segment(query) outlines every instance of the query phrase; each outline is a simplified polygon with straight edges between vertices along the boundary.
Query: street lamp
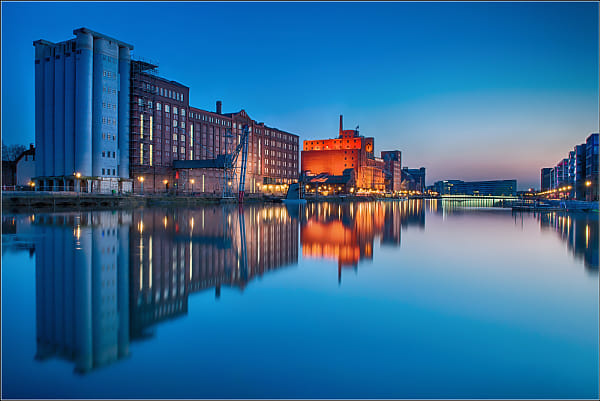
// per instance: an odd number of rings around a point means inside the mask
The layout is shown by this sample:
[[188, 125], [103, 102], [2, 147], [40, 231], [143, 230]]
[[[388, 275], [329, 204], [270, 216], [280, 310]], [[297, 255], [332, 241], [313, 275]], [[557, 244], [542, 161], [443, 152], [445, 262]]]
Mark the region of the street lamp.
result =
[[192, 194], [194, 192], [193, 190], [193, 186], [195, 182], [195, 179], [190, 179], [191, 187]]
[[144, 190], [143, 189], [144, 177], [142, 176], [138, 176], [138, 181], [140, 182], [141, 186], [141, 192], [143, 195]]
[[589, 180], [585, 182], [586, 187], [592, 186], [591, 185], [591, 181]]
[[78, 180], [79, 184], [78, 183], [78, 188], [77, 192], [80, 193], [81, 191], [81, 181], [79, 180], [81, 177], [81, 173], [79, 172], [75, 172], [74, 174], [75, 176]]
[[168, 180], [166, 179], [164, 180], [163, 181], [163, 182], [165, 186], [165, 191], [167, 191]]

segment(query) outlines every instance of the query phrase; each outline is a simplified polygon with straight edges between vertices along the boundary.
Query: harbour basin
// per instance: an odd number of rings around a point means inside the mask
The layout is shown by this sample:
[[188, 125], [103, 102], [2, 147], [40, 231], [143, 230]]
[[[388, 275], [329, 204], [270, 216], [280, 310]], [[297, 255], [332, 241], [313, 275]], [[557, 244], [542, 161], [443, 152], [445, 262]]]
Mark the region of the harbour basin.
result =
[[2, 294], [2, 397], [6, 398], [598, 398], [598, 214], [561, 212], [519, 213], [506, 209], [443, 200], [407, 200], [403, 201], [312, 203], [305, 205], [209, 205], [195, 207], [3, 215]]

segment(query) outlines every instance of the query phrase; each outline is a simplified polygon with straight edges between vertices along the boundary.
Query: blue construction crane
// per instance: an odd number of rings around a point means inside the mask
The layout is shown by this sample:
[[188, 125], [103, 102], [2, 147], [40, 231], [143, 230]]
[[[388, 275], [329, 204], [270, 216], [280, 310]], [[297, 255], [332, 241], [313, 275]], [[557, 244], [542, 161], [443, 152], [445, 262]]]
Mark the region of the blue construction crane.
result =
[[245, 181], [248, 150], [249, 127], [246, 123], [242, 129], [242, 134], [239, 142], [232, 153], [221, 154], [212, 159], [198, 160], [177, 160], [173, 161], [173, 165], [174, 169], [201, 169], [208, 168], [224, 170], [223, 179], [223, 191], [222, 198], [233, 198], [230, 186], [231, 182], [235, 179], [237, 160], [241, 151], [242, 155], [238, 193], [238, 201], [242, 203], [245, 191]]

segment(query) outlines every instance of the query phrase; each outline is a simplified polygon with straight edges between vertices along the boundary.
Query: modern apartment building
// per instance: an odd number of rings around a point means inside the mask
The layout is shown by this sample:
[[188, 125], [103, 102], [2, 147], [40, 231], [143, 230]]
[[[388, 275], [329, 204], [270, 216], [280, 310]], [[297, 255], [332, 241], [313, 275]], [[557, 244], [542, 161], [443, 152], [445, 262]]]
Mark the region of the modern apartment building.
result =
[[501, 180], [479, 181], [466, 182], [461, 180], [445, 180], [441, 181], [437, 181], [433, 186], [434, 190], [441, 195], [464, 195], [487, 196], [515, 196], [517, 191], [517, 180]]
[[[599, 157], [598, 148], [598, 133], [593, 133], [588, 136], [585, 143], [575, 146], [573, 150], [568, 153], [568, 158], [560, 160], [554, 168], [541, 168], [541, 189], [543, 192], [554, 191], [546, 194], [551, 197], [569, 197], [581, 200], [598, 200], [598, 161]], [[549, 187], [544, 180], [545, 175], [549, 175], [550, 178]]]

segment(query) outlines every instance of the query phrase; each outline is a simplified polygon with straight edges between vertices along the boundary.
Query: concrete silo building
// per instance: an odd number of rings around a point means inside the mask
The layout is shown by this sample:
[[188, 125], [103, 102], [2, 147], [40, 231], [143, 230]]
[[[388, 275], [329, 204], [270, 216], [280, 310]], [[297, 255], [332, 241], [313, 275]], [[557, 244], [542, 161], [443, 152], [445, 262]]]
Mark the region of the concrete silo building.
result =
[[35, 41], [35, 116], [36, 168], [35, 182], [37, 190], [96, 192], [131, 191], [132, 185], [129, 172], [129, 114], [130, 52], [134, 46], [85, 28], [81, 28], [73, 31], [75, 38], [63, 42], [55, 43], [44, 40]]

